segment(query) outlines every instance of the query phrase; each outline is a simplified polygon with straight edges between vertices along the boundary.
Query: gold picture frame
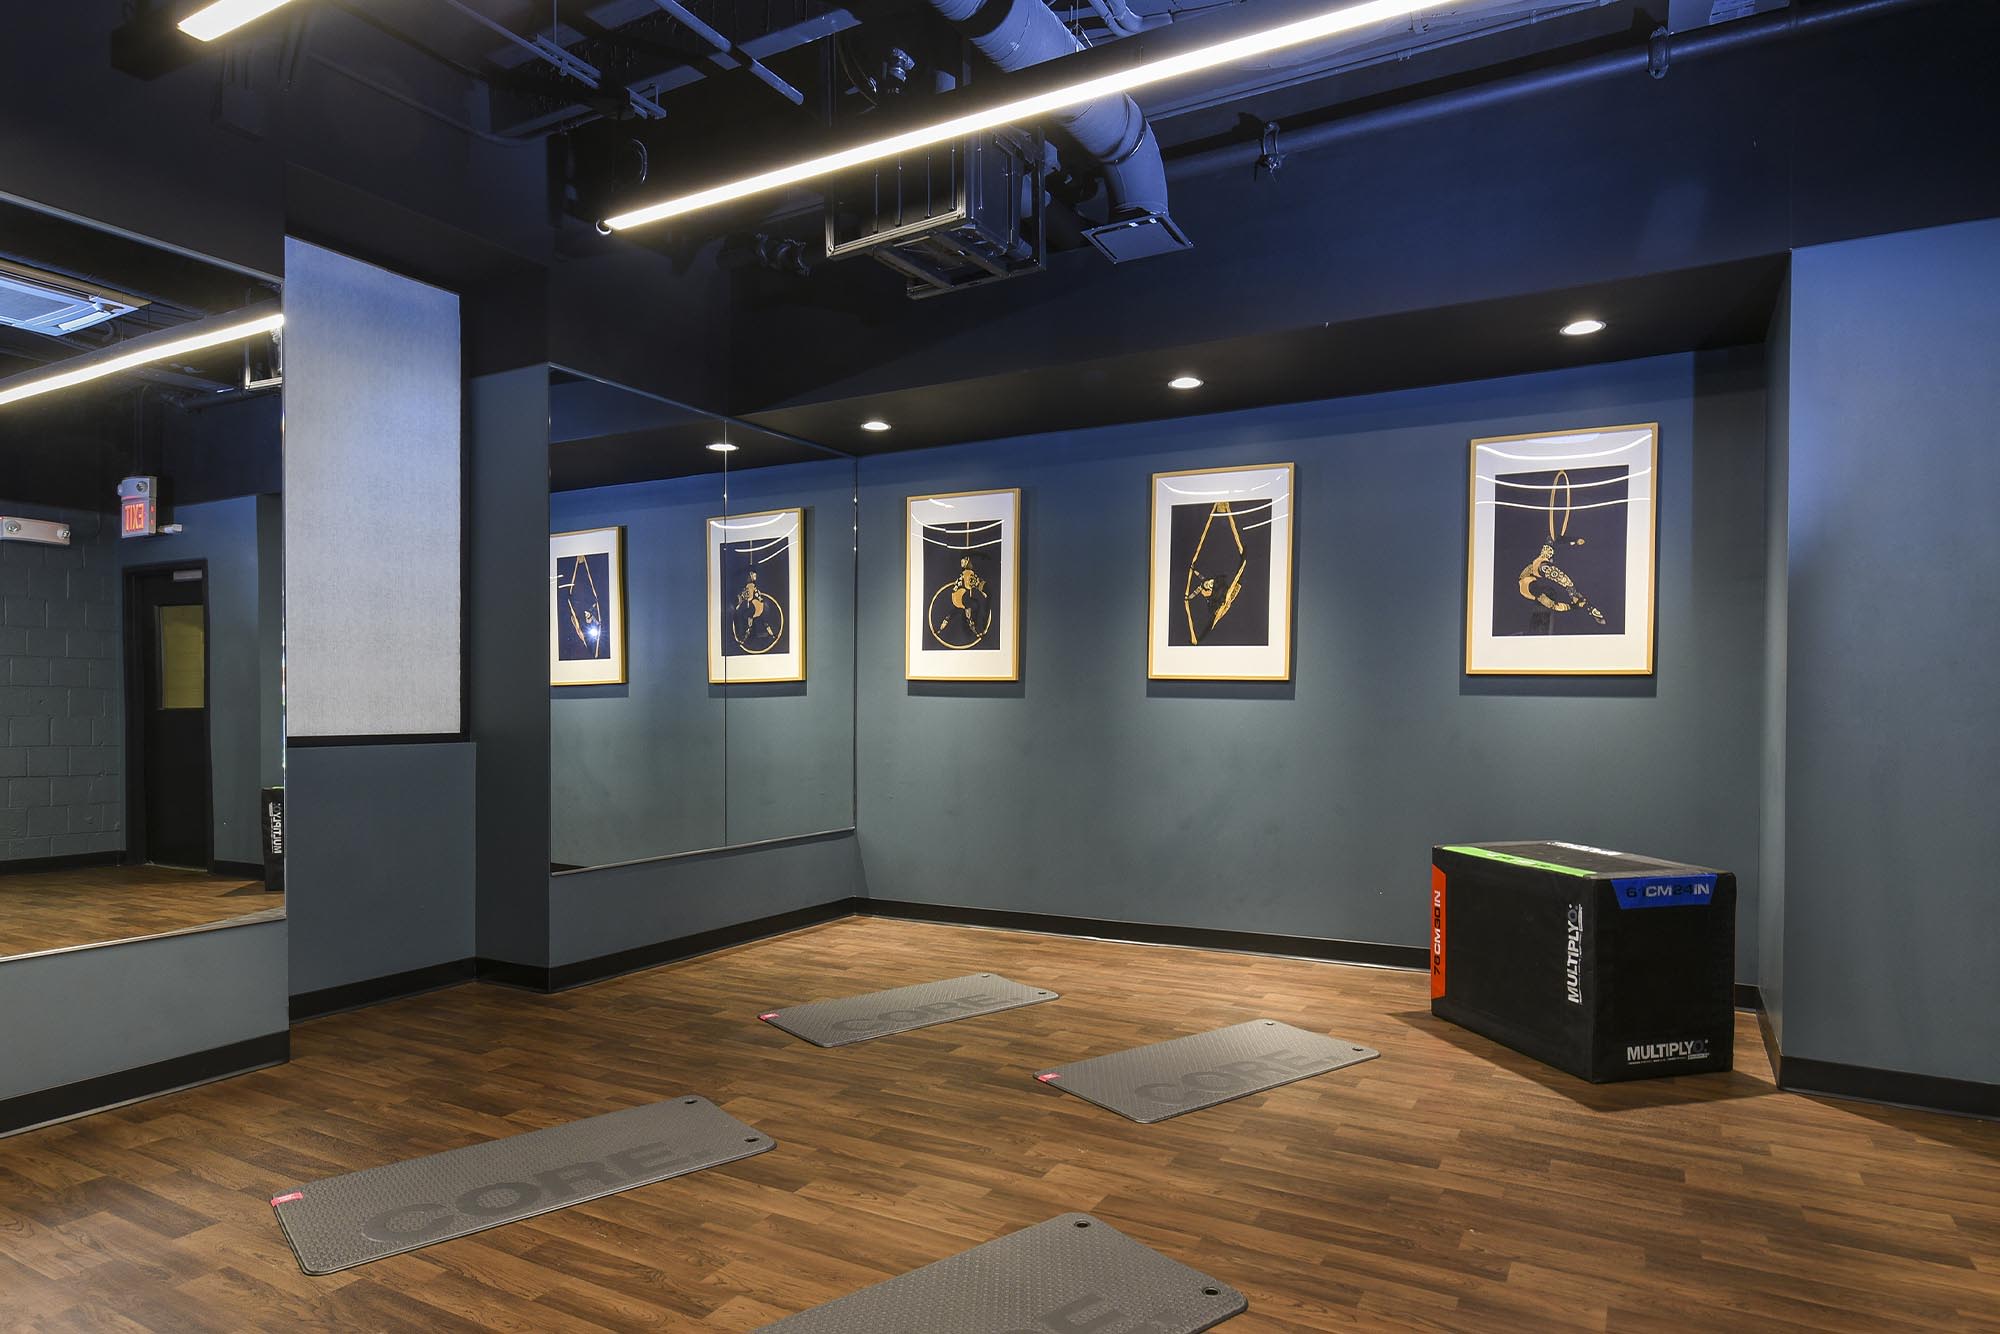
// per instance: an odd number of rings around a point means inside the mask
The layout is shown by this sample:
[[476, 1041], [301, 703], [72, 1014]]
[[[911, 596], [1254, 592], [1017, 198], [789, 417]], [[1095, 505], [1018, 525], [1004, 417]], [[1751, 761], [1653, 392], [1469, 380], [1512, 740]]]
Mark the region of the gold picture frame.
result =
[[1483, 437], [1469, 441], [1464, 670], [1468, 676], [1646, 676], [1655, 674], [1658, 564], [1657, 487], [1660, 424], [1652, 422]]
[[[808, 605], [805, 564], [806, 510], [796, 507], [711, 517], [705, 523], [709, 680], [710, 684], [795, 683], [807, 680]], [[744, 583], [726, 590], [739, 576]]]
[[[1153, 680], [1286, 681], [1292, 678], [1295, 468], [1292, 462], [1169, 471], [1152, 474], [1148, 611], [1148, 676]], [[1226, 533], [1238, 566], [1230, 570], [1228, 553], [1213, 571], [1200, 565], [1211, 534]], [[1177, 510], [1192, 512], [1177, 526]]]
[[550, 627], [549, 643], [551, 688], [627, 684], [628, 666], [624, 529], [623, 525], [550, 534], [549, 543]]
[[[1021, 489], [1007, 488], [906, 496], [904, 622], [906, 680], [915, 681], [1018, 681], [1020, 677], [1020, 529]], [[964, 543], [950, 543], [955, 526]]]

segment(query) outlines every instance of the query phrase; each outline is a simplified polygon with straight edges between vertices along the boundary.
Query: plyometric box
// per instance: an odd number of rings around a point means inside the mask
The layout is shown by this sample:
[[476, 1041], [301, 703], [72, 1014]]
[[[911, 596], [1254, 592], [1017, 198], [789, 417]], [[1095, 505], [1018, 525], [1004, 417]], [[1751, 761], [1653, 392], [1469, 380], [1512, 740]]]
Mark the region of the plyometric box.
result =
[[1729, 1069], [1733, 1052], [1735, 880], [1734, 874], [1568, 843], [1539, 841], [1449, 845], [1434, 848], [1430, 900], [1432, 1013], [1594, 1083]]

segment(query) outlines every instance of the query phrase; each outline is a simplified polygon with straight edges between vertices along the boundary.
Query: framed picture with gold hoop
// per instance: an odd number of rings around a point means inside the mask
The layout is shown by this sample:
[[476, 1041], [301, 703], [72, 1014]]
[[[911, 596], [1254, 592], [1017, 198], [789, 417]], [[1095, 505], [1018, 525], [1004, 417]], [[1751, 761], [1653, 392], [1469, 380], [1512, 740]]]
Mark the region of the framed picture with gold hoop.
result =
[[708, 636], [710, 683], [797, 682], [806, 680], [807, 607], [804, 571], [805, 515], [800, 508], [709, 518], [707, 526]]
[[1284, 681], [1291, 677], [1294, 467], [1284, 463], [1161, 473], [1152, 475], [1151, 560], [1148, 622], [1150, 679]]
[[1647, 675], [1654, 671], [1657, 423], [1476, 439], [1471, 445], [1465, 671], [1470, 675]]
[[906, 501], [906, 677], [910, 680], [953, 681], [1014, 681], [1019, 679], [1020, 584], [1019, 565], [1020, 491], [1012, 489], [908, 497]]
[[549, 673], [552, 687], [621, 684], [628, 679], [624, 587], [624, 527], [606, 528], [551, 534], [549, 541], [550, 623]]

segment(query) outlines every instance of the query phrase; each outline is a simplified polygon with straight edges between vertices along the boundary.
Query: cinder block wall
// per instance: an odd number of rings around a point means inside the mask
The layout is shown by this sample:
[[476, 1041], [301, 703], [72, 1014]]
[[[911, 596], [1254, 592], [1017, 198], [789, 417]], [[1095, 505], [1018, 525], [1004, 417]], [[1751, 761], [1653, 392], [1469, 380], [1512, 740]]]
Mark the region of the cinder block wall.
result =
[[0, 807], [0, 862], [121, 850], [124, 846], [123, 716], [119, 649], [116, 535], [107, 516], [0, 501], [0, 513], [68, 521], [74, 536], [69, 548], [0, 541], [0, 781], [6, 788]]

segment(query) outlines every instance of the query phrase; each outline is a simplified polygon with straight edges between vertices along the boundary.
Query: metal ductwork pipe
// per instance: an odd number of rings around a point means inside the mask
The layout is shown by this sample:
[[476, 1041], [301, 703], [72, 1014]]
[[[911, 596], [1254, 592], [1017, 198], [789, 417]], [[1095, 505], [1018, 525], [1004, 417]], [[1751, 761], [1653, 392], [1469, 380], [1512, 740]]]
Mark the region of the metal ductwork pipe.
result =
[[[1053, 113], [1052, 118], [1101, 172], [1105, 180], [1113, 219], [1142, 214], [1166, 214], [1168, 203], [1167, 181], [1159, 145], [1139, 106], [1128, 96], [1122, 94]], [[1082, 45], [1043, 0], [928, 0], [941, 15], [960, 29], [981, 53], [1002, 71], [1018, 70], [1082, 50]]]

